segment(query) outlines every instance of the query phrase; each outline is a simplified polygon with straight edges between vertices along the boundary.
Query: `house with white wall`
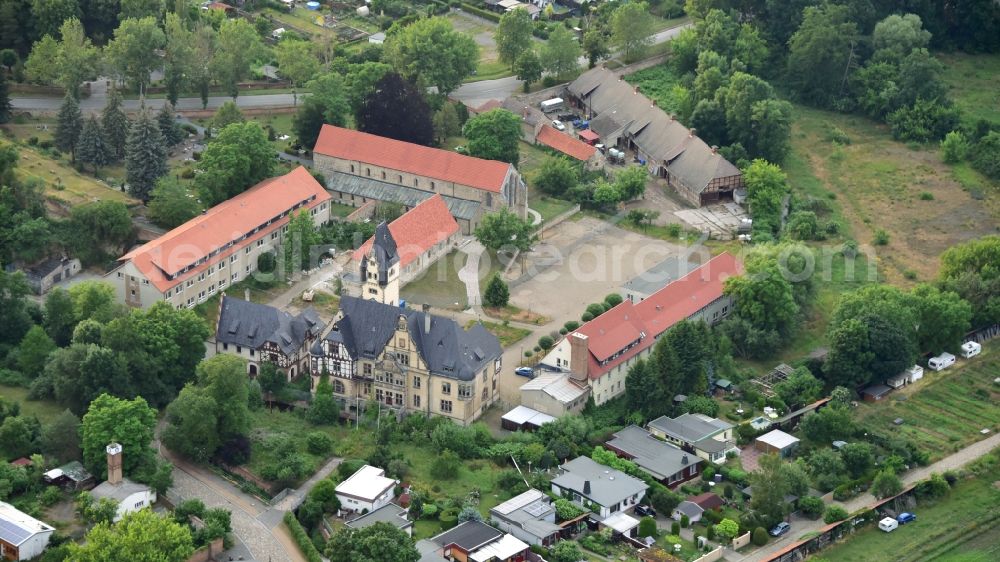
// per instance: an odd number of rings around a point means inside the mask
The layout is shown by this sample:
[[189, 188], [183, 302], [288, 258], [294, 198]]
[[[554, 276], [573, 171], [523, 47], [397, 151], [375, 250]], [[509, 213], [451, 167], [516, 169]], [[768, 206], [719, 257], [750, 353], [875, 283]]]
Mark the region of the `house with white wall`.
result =
[[364, 465], [352, 475], [337, 486], [335, 492], [343, 510], [364, 513], [372, 512], [390, 503], [394, 497], [394, 488], [398, 482], [393, 479], [386, 477], [383, 469], [368, 465]]

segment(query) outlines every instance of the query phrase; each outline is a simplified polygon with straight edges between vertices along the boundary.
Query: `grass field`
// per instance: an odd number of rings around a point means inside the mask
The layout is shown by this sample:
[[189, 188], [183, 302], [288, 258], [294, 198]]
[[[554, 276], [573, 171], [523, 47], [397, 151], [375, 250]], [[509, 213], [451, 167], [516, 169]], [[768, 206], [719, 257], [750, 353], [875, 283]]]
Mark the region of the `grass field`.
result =
[[[510, 346], [523, 339], [531, 334], [530, 330], [495, 322], [483, 321], [482, 324], [489, 332], [498, 338], [501, 346], [505, 348]], [[477, 321], [470, 321], [466, 328], [471, 327]]]
[[957, 52], [937, 55], [945, 67], [943, 78], [950, 88], [950, 94], [962, 112], [964, 123], [974, 123], [982, 118], [1000, 124], [1000, 55], [971, 55]]
[[[501, 470], [488, 460], [469, 460], [461, 461], [457, 477], [453, 480], [441, 481], [431, 476], [431, 466], [438, 452], [429, 447], [412, 444], [404, 444], [397, 448], [411, 467], [406, 479], [418, 489], [429, 493], [432, 498], [445, 497], [462, 500], [474, 492], [479, 492], [479, 511], [487, 518], [489, 514], [489, 510], [511, 496], [502, 490], [496, 490], [496, 479]], [[439, 527], [436, 521], [423, 523], [428, 528], [425, 532], [431, 532], [435, 526]]]
[[[468, 306], [465, 284], [458, 278], [458, 273], [466, 263], [467, 255], [458, 251], [453, 251], [440, 259], [419, 277], [405, 286], [401, 292], [402, 298], [413, 305], [428, 304], [432, 306], [457, 310], [464, 310]], [[480, 261], [479, 277], [481, 289], [493, 273], [500, 270], [502, 266], [495, 256], [487, 253], [483, 255]]]
[[22, 414], [37, 417], [43, 424], [51, 420], [66, 409], [53, 401], [47, 400], [27, 400], [28, 388], [0, 385], [0, 397], [10, 401], [20, 402], [20, 409]]
[[994, 481], [1000, 478], [1000, 469], [995, 465], [982, 476], [959, 481], [947, 496], [935, 502], [919, 503], [916, 509], [917, 521], [900, 527], [891, 533], [885, 533], [872, 526], [849, 537], [843, 542], [821, 552], [815, 559], [830, 562], [851, 562], [863, 560], [867, 562], [991, 562], [1000, 559], [1000, 491]]
[[[914, 442], [929, 454], [933, 462], [982, 438], [981, 430], [988, 429], [992, 432], [1000, 431], [1000, 386], [993, 382], [1000, 369], [1000, 352], [993, 346], [985, 349], [980, 356], [969, 361], [960, 359], [954, 367], [941, 372], [926, 371], [923, 381], [892, 394], [889, 403], [859, 403], [855, 416], [861, 425], [877, 432], [899, 434]], [[892, 425], [892, 419], [903, 418], [905, 422], [902, 426]]]
[[547, 196], [534, 186], [534, 176], [542, 162], [550, 153], [536, 146], [521, 141], [520, 146], [520, 158], [519, 167], [528, 184], [528, 206], [533, 210], [538, 211], [542, 218], [543, 223], [567, 211], [574, 206], [572, 202]]

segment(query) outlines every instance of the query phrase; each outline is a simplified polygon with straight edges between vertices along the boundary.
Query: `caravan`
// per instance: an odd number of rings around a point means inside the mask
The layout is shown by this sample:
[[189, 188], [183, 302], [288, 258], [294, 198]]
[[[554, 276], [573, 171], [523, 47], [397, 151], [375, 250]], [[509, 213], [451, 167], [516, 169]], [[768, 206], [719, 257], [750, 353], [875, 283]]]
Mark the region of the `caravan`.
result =
[[955, 363], [956, 357], [949, 353], [945, 352], [940, 355], [932, 358], [928, 360], [928, 367], [935, 371], [940, 371], [949, 367]]
[[899, 524], [895, 518], [889, 517], [885, 517], [879, 522], [878, 527], [883, 531], [888, 533], [893, 531], [898, 528]]
[[982, 346], [978, 343], [973, 341], [969, 341], [962, 344], [961, 349], [961, 353], [962, 357], [968, 359], [973, 357], [977, 355], [981, 352]]

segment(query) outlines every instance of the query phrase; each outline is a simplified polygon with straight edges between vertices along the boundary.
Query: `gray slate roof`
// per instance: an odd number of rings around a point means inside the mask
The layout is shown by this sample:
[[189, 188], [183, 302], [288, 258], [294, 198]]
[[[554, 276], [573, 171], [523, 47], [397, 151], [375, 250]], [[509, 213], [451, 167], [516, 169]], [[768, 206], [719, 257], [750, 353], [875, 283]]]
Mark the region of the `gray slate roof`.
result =
[[[373, 243], [370, 254], [377, 264], [379, 280], [379, 284], [384, 287], [388, 282], [388, 271], [391, 267], [399, 262], [399, 257], [396, 240], [394, 240], [386, 222], [382, 221], [377, 227], [373, 239]], [[368, 254], [361, 259], [360, 270], [362, 274], [367, 270], [367, 266]]]
[[673, 419], [663, 416], [648, 423], [649, 427], [661, 431], [669, 436], [692, 444], [709, 438], [724, 430], [732, 428], [732, 424], [716, 419], [707, 421], [698, 415], [688, 413]]
[[259, 304], [224, 295], [222, 300], [221, 311], [215, 338], [218, 342], [258, 349], [266, 342], [273, 342], [287, 355], [292, 355], [300, 349], [310, 333], [320, 329], [323, 323], [311, 306], [295, 317], [286, 312], [267, 305]]
[[699, 464], [702, 460], [695, 455], [684, 451], [655, 437], [642, 428], [633, 425], [625, 428], [614, 434], [614, 438], [606, 444], [629, 455], [638, 466], [658, 479], [665, 479], [691, 466]]
[[453, 544], [468, 552], [475, 550], [502, 537], [504, 533], [497, 529], [480, 521], [470, 520], [432, 538], [431, 540], [442, 547]]
[[137, 483], [125, 478], [118, 484], [112, 484], [106, 481], [94, 488], [90, 493], [95, 499], [108, 498], [120, 503], [135, 493], [148, 491], [150, 488], [146, 485]]
[[[499, 341], [480, 324], [476, 324], [466, 331], [452, 319], [430, 315], [430, 333], [424, 333], [426, 313], [354, 297], [344, 296], [340, 303], [342, 317], [336, 323], [325, 339], [344, 344], [352, 358], [377, 359], [395, 332], [399, 316], [405, 315], [410, 334], [416, 345], [418, 352], [432, 373], [449, 378], [467, 381], [472, 379], [503, 352]], [[322, 354], [322, 349], [317, 342], [312, 349], [313, 354]]]
[[[643, 493], [648, 487], [644, 482], [620, 471], [598, 463], [587, 457], [578, 457], [561, 466], [561, 474], [552, 480], [552, 483], [563, 489], [568, 489], [588, 498], [605, 507], [610, 507], [636, 494]], [[584, 490], [586, 482], [589, 482], [590, 492], [585, 494]]]
[[346, 523], [347, 526], [356, 529], [362, 529], [372, 525], [378, 522], [383, 522], [391, 524], [400, 529], [406, 529], [414, 524], [407, 519], [407, 511], [401, 507], [393, 503], [389, 503], [356, 519]]
[[647, 295], [651, 295], [676, 280], [691, 272], [698, 267], [687, 260], [671, 256], [653, 266], [649, 269], [626, 282], [623, 288], [628, 292], [633, 292]]
[[441, 547], [430, 539], [423, 539], [416, 542], [415, 546], [420, 556], [418, 562], [450, 562], [439, 554]]
[[[365, 177], [357, 176], [341, 172], [331, 172], [327, 175], [327, 189], [330, 190], [381, 201], [394, 201], [411, 208], [436, 194], [435, 193]], [[480, 206], [480, 202], [441, 195], [453, 216], [457, 219], [471, 220], [478, 217]]]

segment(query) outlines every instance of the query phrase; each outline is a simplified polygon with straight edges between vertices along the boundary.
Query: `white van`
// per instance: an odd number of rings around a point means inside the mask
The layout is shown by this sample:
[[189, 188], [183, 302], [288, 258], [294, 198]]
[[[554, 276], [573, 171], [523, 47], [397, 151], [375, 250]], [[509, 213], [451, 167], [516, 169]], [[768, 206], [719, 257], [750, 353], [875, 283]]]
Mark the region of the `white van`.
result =
[[886, 517], [879, 522], [878, 527], [883, 531], [888, 533], [893, 531], [898, 528], [899, 524], [898, 524], [897, 520], [891, 517]]
[[962, 344], [961, 349], [961, 356], [967, 359], [975, 356], [981, 353], [981, 344], [973, 341], [969, 341]]
[[928, 367], [935, 371], [941, 371], [953, 365], [956, 361], [956, 357], [949, 353], [945, 352], [940, 355], [932, 358], [928, 360]]
[[564, 99], [556, 97], [558, 98], [553, 98], [540, 102], [540, 108], [544, 113], [548, 113], [564, 108]]

